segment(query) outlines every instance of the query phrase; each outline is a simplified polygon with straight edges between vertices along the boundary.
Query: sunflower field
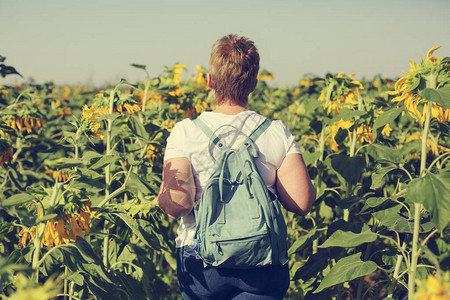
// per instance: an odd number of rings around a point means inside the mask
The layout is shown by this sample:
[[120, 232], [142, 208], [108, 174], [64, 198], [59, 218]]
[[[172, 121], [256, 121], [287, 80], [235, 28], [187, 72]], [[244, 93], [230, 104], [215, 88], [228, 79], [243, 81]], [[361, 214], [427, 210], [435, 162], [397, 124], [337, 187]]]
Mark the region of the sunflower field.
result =
[[[176, 277], [175, 239], [177, 222], [166, 217], [158, 207], [156, 199], [160, 184], [165, 142], [175, 123], [185, 118], [194, 118], [203, 111], [214, 109], [214, 99], [206, 81], [207, 70], [199, 66], [193, 76], [185, 76], [184, 64], [176, 64], [154, 78], [150, 77], [144, 65], [131, 64], [142, 71], [142, 81], [132, 83], [125, 80], [103, 89], [80, 86], [57, 86], [53, 83], [10, 85], [0, 85], [0, 298], [6, 299], [180, 299]], [[280, 119], [295, 136], [317, 192], [317, 199], [310, 213], [304, 217], [284, 212], [288, 227], [289, 257], [291, 283], [286, 299], [450, 299], [450, 88], [450, 58], [434, 56], [438, 47], [433, 47], [420, 61], [410, 61], [410, 69], [398, 81], [377, 76], [371, 80], [355, 81], [352, 74], [327, 74], [322, 78], [308, 74], [294, 87], [271, 88], [268, 84], [273, 75], [266, 70], [260, 71], [258, 87], [250, 96], [248, 108], [273, 119]], [[1, 77], [21, 75], [0, 56]]]

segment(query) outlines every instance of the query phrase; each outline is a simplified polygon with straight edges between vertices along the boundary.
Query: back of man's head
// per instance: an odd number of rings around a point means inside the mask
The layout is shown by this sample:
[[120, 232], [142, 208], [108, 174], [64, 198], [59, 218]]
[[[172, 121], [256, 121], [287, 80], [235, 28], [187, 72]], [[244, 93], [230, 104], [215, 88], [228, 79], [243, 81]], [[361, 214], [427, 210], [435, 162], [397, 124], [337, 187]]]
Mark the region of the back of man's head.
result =
[[244, 37], [231, 34], [220, 38], [213, 46], [210, 59], [210, 72], [213, 86], [214, 88], [217, 105], [229, 101], [233, 101], [237, 104], [245, 106], [247, 104], [248, 96], [256, 86], [260, 60], [258, 52], [252, 41]]

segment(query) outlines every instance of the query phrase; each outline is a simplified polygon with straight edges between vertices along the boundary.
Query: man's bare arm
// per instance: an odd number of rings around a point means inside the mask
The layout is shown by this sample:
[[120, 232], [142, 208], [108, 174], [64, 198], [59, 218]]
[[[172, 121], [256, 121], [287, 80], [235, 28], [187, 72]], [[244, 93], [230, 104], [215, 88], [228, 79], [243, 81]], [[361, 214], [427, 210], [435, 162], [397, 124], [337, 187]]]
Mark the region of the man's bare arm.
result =
[[193, 207], [195, 196], [195, 184], [190, 161], [187, 158], [182, 157], [178, 158], [172, 158], [164, 162], [162, 183], [158, 195], [158, 203], [160, 208], [170, 217], [174, 219], [184, 216], [190, 213]]
[[276, 185], [279, 199], [283, 206], [289, 211], [302, 215], [308, 214], [316, 197], [316, 191], [312, 184], [302, 157], [300, 154], [290, 154], [285, 157], [280, 167], [277, 171], [277, 178]]

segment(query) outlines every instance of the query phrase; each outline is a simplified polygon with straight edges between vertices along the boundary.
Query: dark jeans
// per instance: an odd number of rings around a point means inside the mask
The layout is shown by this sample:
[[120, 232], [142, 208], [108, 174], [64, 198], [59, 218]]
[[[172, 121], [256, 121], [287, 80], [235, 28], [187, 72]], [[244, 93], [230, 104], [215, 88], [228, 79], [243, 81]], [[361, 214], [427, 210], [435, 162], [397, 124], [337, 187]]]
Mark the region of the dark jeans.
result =
[[179, 286], [184, 299], [212, 299], [216, 300], [223, 299], [258, 299], [269, 300], [282, 299], [288, 289], [290, 280], [288, 264], [248, 269], [230, 269], [211, 267], [204, 267], [201, 259], [197, 257], [195, 252], [191, 249], [185, 246], [177, 249], [177, 273]]

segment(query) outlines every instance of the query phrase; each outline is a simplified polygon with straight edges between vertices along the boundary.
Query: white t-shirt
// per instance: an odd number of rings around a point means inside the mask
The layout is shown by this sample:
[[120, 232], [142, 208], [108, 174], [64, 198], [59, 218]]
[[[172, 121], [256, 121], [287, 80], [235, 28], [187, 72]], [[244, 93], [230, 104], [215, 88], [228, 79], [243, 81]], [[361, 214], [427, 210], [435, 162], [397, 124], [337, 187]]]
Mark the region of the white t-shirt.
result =
[[[176, 124], [168, 138], [165, 153], [164, 160], [180, 157], [187, 157], [191, 162], [196, 188], [195, 202], [200, 199], [204, 187], [212, 172], [214, 164], [211, 154], [217, 158], [219, 152], [218, 147], [209, 146], [210, 140], [200, 128], [189, 119], [184, 119]], [[280, 120], [274, 120], [269, 127], [255, 142], [259, 154], [255, 160], [255, 164], [268, 189], [276, 193], [275, 182], [276, 178], [276, 171], [280, 166], [285, 156], [289, 154], [302, 154], [293, 136]], [[199, 117], [213, 132], [218, 129], [215, 133], [229, 148], [238, 148], [243, 142], [246, 137], [238, 133], [232, 126], [222, 126], [228, 124], [237, 128], [248, 136], [264, 121], [264, 117], [253, 111], [244, 111], [235, 115], [230, 115], [214, 112], [203, 112]], [[176, 248], [184, 246], [195, 236], [195, 219], [193, 213], [181, 218], [180, 226], [177, 231]]]

